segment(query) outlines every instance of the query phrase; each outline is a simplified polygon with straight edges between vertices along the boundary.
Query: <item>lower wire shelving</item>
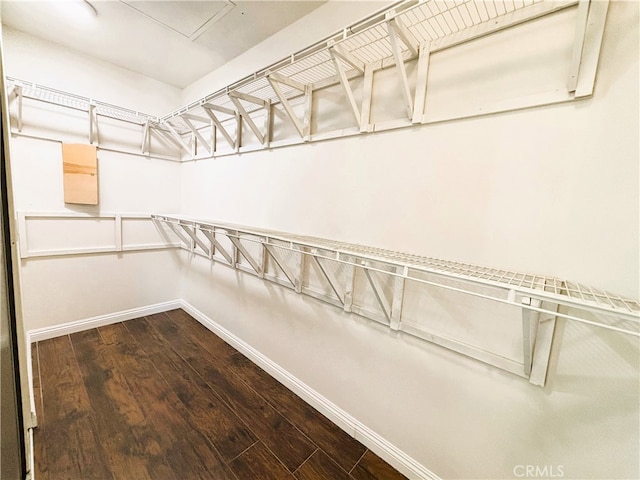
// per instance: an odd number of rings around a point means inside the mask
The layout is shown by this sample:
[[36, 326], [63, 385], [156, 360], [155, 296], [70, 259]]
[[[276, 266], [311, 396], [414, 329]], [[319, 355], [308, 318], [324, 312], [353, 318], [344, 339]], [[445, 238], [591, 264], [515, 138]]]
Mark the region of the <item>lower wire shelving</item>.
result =
[[[392, 330], [408, 333], [525, 377], [535, 384], [544, 385], [556, 318], [582, 323], [640, 338], [640, 302], [596, 288], [557, 278], [443, 260], [325, 239], [222, 223], [194, 220], [175, 216], [151, 215], [159, 227], [163, 225], [178, 237], [183, 248], [191, 252], [327, 302], [348, 312], [355, 313], [388, 326]], [[448, 291], [522, 309], [522, 359], [511, 359], [456, 339], [440, 335], [404, 320], [403, 309], [406, 282], [427, 288]], [[363, 290], [370, 298], [368, 302], [357, 300], [355, 283], [368, 286]], [[311, 274], [317, 275], [315, 288], [310, 278]], [[375, 309], [361, 307], [368, 303], [377, 305]]]

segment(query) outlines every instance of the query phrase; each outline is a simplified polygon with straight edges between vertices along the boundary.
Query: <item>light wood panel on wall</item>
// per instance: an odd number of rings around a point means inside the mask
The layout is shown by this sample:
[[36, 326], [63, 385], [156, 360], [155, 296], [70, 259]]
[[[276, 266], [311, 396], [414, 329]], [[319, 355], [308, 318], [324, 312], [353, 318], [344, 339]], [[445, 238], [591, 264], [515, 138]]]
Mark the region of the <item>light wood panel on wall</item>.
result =
[[98, 205], [97, 147], [93, 145], [75, 144], [68, 144], [62, 143], [63, 170], [64, 196], [64, 203], [94, 205]]

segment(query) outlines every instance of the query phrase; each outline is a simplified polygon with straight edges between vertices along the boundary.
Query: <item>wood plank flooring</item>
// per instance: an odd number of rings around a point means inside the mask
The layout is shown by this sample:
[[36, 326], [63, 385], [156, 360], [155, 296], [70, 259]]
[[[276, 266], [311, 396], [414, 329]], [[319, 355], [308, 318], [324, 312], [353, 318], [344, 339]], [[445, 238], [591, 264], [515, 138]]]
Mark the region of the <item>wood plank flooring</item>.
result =
[[232, 480], [268, 479], [329, 480], [392, 480], [406, 478], [180, 309], [168, 312], [39, 342], [32, 345], [35, 396], [39, 425], [34, 434], [36, 473], [35, 480], [83, 479], [145, 480], [227, 479]]

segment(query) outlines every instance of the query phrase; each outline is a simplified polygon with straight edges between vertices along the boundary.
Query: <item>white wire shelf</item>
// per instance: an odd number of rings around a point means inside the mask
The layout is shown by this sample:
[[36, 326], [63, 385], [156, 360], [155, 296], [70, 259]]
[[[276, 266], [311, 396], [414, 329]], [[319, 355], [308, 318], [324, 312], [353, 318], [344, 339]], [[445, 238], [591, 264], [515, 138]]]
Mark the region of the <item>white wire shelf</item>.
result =
[[[206, 113], [202, 105], [213, 105], [228, 109], [236, 109], [229, 95], [238, 92], [275, 104], [281, 103], [282, 99], [267, 80], [275, 73], [296, 84], [309, 85], [314, 89], [339, 83], [339, 72], [334, 62], [333, 53], [336, 49], [344, 54], [337, 62], [341, 65], [347, 78], [363, 74], [357, 67], [344, 59], [350, 59], [362, 69], [366, 66], [372, 66], [378, 69], [395, 65], [393, 34], [390, 29], [398, 31], [398, 48], [402, 59], [406, 61], [417, 57], [419, 47], [429, 45], [430, 52], [441, 50], [479, 37], [489, 33], [516, 25], [577, 4], [578, 0], [492, 0], [488, 1], [468, 0], [404, 0], [372, 15], [294, 54], [192, 103], [161, 117], [161, 121], [169, 122], [183, 134], [190, 132], [180, 117], [185, 114], [201, 115]], [[285, 83], [280, 85], [285, 99], [291, 99], [304, 95], [300, 89]], [[241, 100], [243, 107], [249, 114], [260, 109], [254, 103]]]
[[[210, 230], [261, 244], [294, 251], [311, 251], [307, 254], [330, 260], [378, 271], [390, 276], [399, 277], [500, 302], [585, 323], [635, 336], [640, 336], [640, 301], [632, 299], [596, 288], [557, 278], [444, 260], [318, 238], [220, 223], [205, 222], [177, 217], [153, 215], [154, 220], [185, 228]], [[546, 310], [534, 305], [524, 305], [517, 298], [535, 299], [572, 309], [572, 314]], [[479, 294], [472, 288], [451, 287], [447, 280], [456, 280], [468, 285], [495, 287], [496, 294]], [[183, 247], [202, 255], [201, 250], [186, 237]], [[420, 274], [431, 274], [430, 279], [426, 282]], [[314, 254], [313, 249], [323, 252]], [[441, 278], [442, 282], [432, 278]]]
[[33, 100], [58, 106], [89, 113], [92, 108], [97, 115], [143, 126], [148, 122], [158, 122], [158, 117], [112, 104], [45, 86], [11, 77], [6, 77], [8, 89], [14, 89], [18, 86], [21, 98]]

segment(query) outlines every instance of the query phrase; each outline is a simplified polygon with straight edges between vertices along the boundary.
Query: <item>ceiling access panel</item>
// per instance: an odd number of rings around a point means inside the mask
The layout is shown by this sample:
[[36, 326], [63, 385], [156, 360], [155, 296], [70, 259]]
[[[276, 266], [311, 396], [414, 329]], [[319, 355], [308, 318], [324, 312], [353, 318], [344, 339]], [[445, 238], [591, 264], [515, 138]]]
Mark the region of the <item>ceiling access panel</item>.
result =
[[249, 46], [256, 45], [312, 11], [322, 5], [324, 1], [287, 2], [263, 0], [256, 1], [244, 0], [240, 2], [223, 2], [228, 5], [223, 10], [191, 37], [196, 43], [220, 53], [225, 60], [229, 61], [248, 50]]
[[178, 2], [138, 1], [121, 0], [125, 5], [152, 20], [160, 25], [177, 33], [188, 39], [195, 40], [214, 24], [225, 16], [235, 7], [234, 3], [227, 1], [182, 1]]

